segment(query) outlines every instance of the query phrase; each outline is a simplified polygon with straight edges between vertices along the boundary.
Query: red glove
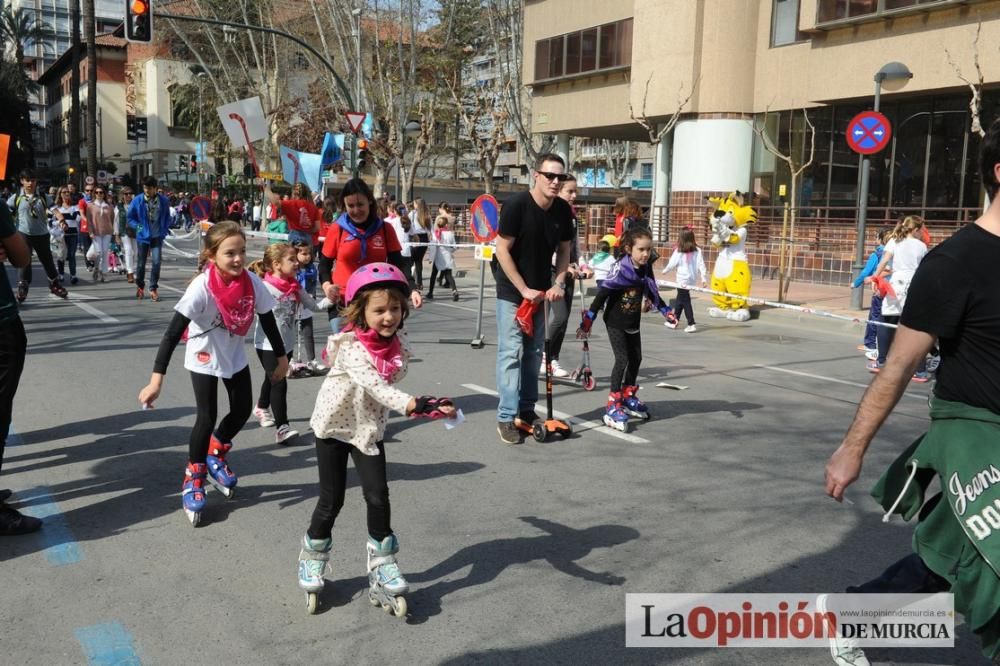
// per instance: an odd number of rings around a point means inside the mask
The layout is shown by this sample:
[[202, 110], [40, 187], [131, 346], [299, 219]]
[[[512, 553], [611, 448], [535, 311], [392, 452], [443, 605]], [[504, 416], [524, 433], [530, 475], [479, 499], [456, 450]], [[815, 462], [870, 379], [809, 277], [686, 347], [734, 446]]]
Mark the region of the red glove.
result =
[[533, 337], [534, 329], [534, 316], [541, 302], [524, 299], [516, 311], [515, 318], [517, 324], [523, 333], [529, 337]]

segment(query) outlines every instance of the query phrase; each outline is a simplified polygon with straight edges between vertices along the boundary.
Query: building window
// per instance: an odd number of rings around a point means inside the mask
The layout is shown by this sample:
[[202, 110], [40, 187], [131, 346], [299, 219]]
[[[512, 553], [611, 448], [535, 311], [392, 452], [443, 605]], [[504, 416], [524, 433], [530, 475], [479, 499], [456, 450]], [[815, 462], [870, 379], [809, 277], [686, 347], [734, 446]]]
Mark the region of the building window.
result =
[[[817, 15], [817, 24], [856, 20], [862, 21], [908, 13], [926, 11], [932, 9], [952, 7], [956, 5], [965, 4], [967, 0], [818, 0]], [[776, 5], [782, 0], [775, 0]]]
[[798, 29], [800, 5], [800, 0], [773, 0], [772, 13], [772, 22], [771, 43], [772, 47], [782, 46], [804, 40], [804, 36]]
[[648, 162], [644, 162], [640, 164], [640, 180], [653, 180], [653, 163]]
[[535, 55], [535, 81], [541, 81], [585, 74], [610, 69], [629, 66], [631, 62], [632, 34], [632, 18], [621, 21], [537, 41]]

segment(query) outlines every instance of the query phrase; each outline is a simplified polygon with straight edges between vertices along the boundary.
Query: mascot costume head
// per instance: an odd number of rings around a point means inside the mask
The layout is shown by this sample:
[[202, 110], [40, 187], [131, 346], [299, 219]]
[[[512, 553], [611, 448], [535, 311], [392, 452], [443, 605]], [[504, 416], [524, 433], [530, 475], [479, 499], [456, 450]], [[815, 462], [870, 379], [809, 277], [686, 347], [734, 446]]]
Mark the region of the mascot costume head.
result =
[[747, 234], [747, 225], [757, 221], [757, 214], [752, 207], [743, 203], [743, 195], [737, 191], [724, 197], [708, 197], [709, 202], [715, 206], [709, 218], [712, 234], [711, 243], [720, 250], [712, 273], [711, 290], [729, 293], [730, 296], [712, 296], [715, 306], [709, 308], [709, 316], [743, 322], [750, 320], [750, 314], [745, 298], [749, 296], [751, 281], [751, 273], [745, 249]]

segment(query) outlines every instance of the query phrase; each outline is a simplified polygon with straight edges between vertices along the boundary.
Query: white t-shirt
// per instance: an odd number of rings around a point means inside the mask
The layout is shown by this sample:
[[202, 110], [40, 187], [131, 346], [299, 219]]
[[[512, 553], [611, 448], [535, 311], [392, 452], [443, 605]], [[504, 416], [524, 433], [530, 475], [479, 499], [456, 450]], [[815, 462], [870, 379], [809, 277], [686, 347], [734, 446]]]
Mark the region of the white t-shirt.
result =
[[[297, 321], [303, 318], [300, 313], [309, 312], [316, 308], [316, 301], [306, 292], [300, 288], [298, 293], [299, 301], [284, 294], [276, 287], [262, 280], [264, 286], [274, 299], [274, 307], [272, 311], [283, 340], [286, 352], [293, 352], [296, 344]], [[254, 344], [257, 349], [273, 351], [272, 346], [260, 324], [259, 318], [255, 324], [254, 337]]]
[[[221, 315], [207, 285], [208, 275], [204, 272], [194, 279], [173, 309], [191, 320], [188, 329], [184, 367], [192, 372], [224, 378], [230, 378], [248, 365], [243, 337], [231, 334], [223, 325]], [[256, 314], [271, 312], [276, 304], [274, 298], [257, 275], [248, 273], [254, 288]]]
[[411, 251], [409, 235], [403, 228], [402, 219], [398, 216], [391, 217], [387, 217], [384, 221], [390, 225], [395, 231], [401, 247], [401, 256], [407, 257], [411, 257]]
[[891, 240], [886, 244], [884, 252], [891, 255], [890, 263], [892, 272], [889, 277], [889, 281], [896, 295], [887, 294], [883, 302], [882, 309], [883, 314], [889, 316], [899, 316], [904, 308], [909, 286], [916, 269], [922, 259], [928, 252], [926, 245], [919, 239], [911, 237], [907, 237], [901, 241]]

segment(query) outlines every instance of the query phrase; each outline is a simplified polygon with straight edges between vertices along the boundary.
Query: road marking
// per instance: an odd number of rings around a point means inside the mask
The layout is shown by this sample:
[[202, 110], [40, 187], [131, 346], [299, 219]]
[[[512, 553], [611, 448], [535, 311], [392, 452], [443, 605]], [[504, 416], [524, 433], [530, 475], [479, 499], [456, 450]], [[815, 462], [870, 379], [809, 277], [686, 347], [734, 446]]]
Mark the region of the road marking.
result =
[[162, 284], [157, 288], [161, 289], [165, 289], [169, 291], [183, 295], [186, 291], [168, 285]]
[[[553, 415], [568, 422], [572, 425], [575, 432], [590, 430], [631, 443], [642, 444], [649, 444], [650, 440], [618, 431], [608, 427], [601, 423], [585, 420], [557, 410], [553, 410]], [[474, 384], [462, 384], [461, 387], [480, 393], [496, 397], [500, 395], [494, 390]]]
[[24, 513], [44, 520], [44, 526], [38, 533], [43, 544], [46, 557], [51, 565], [60, 566], [76, 563], [83, 559], [83, 553], [69, 527], [64, 515], [45, 487], [39, 487], [18, 493], [18, 498], [24, 503], [29, 505], [25, 507]]
[[94, 666], [114, 665], [131, 666], [141, 666], [141, 662], [135, 650], [133, 637], [120, 622], [110, 622], [79, 628], [74, 633], [76, 638], [82, 647], [89, 665]]
[[[432, 300], [431, 303], [434, 303], [435, 307], [444, 307], [462, 310], [478, 314], [478, 309], [446, 303], [442, 303]], [[488, 314], [493, 314], [484, 309], [484, 316]], [[428, 303], [425, 299], [424, 304]]]
[[[868, 384], [861, 383], [838, 379], [790, 369], [764, 365], [759, 364], [755, 364], [754, 367], [800, 376], [807, 377], [824, 381], [862, 388], [867, 388]], [[921, 395], [904, 392], [904, 396], [924, 401], [927, 401], [927, 395]]]
[[[71, 293], [68, 302], [97, 318], [104, 323], [120, 323], [120, 320], [101, 311], [85, 302], [82, 302], [83, 297], [92, 300], [101, 300], [96, 297], [87, 297], [79, 294], [75, 299]], [[50, 300], [63, 301], [67, 301], [53, 294], [49, 294]]]

